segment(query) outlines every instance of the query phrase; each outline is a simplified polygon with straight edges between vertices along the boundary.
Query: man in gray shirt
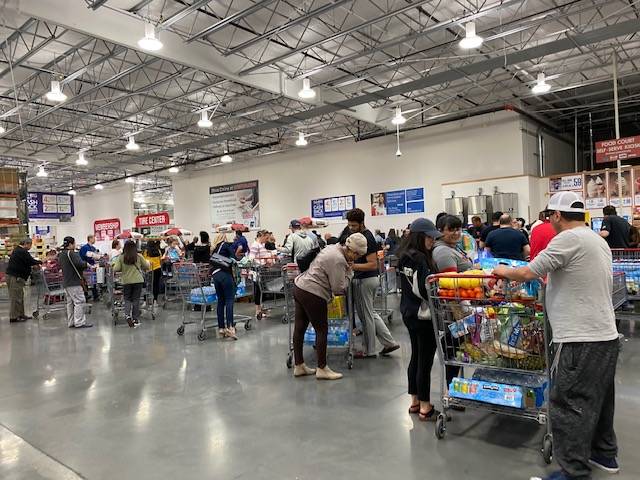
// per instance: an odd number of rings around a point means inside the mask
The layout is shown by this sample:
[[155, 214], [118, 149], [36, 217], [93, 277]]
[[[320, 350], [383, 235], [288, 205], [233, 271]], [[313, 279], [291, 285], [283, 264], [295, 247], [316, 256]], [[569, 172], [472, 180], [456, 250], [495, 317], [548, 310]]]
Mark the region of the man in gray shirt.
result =
[[557, 350], [557, 370], [552, 382], [550, 398], [552, 432], [554, 437], [554, 455], [562, 470], [549, 475], [545, 480], [591, 479], [590, 464], [610, 473], [618, 472], [616, 436], [614, 430], [614, 380], [619, 344], [612, 301], [612, 257], [607, 243], [596, 233], [584, 225], [585, 211], [583, 198], [573, 192], [561, 192], [552, 196], [549, 202], [550, 221], [558, 234], [529, 266], [514, 269], [499, 265], [494, 271], [495, 275], [517, 281], [528, 281], [547, 275], [546, 308]]

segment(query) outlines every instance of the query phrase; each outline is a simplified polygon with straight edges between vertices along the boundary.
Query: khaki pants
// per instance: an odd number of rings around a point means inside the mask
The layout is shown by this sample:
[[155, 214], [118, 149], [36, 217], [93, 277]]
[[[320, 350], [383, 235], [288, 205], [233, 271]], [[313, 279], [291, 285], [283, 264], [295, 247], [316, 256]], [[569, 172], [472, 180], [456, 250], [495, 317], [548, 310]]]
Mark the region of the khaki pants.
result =
[[7, 275], [7, 284], [10, 303], [10, 319], [16, 319], [25, 316], [24, 307], [24, 289], [26, 281], [24, 279], [10, 275]]
[[83, 288], [80, 286], [65, 287], [66, 300], [67, 318], [69, 328], [70, 327], [80, 327], [86, 323], [85, 308], [86, 302]]
[[379, 283], [379, 279], [377, 276], [368, 278], [354, 280], [354, 299], [356, 312], [362, 323], [364, 340], [364, 348], [365, 354], [374, 355], [376, 348], [376, 336], [384, 347], [389, 347], [395, 345], [396, 343], [388, 328], [382, 319], [374, 309], [374, 299]]

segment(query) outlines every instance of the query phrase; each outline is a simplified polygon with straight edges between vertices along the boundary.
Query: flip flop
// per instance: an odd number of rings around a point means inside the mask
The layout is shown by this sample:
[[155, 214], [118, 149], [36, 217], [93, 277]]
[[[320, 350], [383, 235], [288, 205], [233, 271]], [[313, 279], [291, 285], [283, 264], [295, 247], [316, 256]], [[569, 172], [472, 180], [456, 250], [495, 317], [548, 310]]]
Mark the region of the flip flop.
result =
[[418, 404], [416, 405], [411, 405], [408, 410], [409, 414], [419, 414], [420, 410], [420, 405]]
[[419, 420], [423, 422], [431, 421], [435, 421], [435, 420], [438, 416], [441, 413], [433, 407], [428, 413], [423, 413], [421, 410], [418, 414], [419, 416]]

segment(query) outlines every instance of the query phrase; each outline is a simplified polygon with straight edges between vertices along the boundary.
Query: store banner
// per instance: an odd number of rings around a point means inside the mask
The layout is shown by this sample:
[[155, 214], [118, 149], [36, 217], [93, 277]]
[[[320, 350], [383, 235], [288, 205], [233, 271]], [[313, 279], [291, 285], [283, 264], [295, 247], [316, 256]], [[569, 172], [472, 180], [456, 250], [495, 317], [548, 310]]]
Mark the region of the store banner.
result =
[[380, 192], [371, 194], [371, 216], [377, 216], [419, 213], [425, 212], [424, 199], [424, 188], [412, 188], [414, 189], [399, 190], [384, 192]]
[[94, 233], [96, 241], [100, 241], [111, 240], [121, 233], [121, 226], [120, 219], [116, 218], [110, 219], [103, 219], [94, 221]]
[[245, 225], [249, 227], [260, 227], [259, 194], [258, 180], [254, 180], [246, 182], [210, 187], [210, 208], [211, 222], [213, 227], [223, 225], [236, 223]]
[[164, 226], [170, 224], [170, 218], [168, 212], [160, 212], [156, 213], [135, 216], [135, 226], [139, 228], [157, 226]]
[[74, 216], [74, 200], [72, 195], [60, 193], [38, 192], [28, 192], [27, 198], [28, 217], [32, 219], [56, 219], [63, 215], [70, 216]]
[[627, 160], [640, 157], [640, 136], [635, 136], [631, 137], [628, 137], [597, 142], [595, 143], [596, 157], [596, 163], [602, 163], [613, 162], [619, 160]]
[[322, 219], [323, 218], [344, 218], [347, 212], [355, 207], [355, 195], [346, 195], [348, 196], [330, 197], [311, 200], [311, 214], [312, 218]]
[[621, 189], [622, 197], [621, 199], [618, 187], [618, 174], [617, 170], [611, 170], [607, 172], [608, 178], [609, 204], [616, 207], [628, 207], [632, 206], [631, 187], [632, 187], [631, 174], [631, 169], [621, 171]]
[[569, 175], [553, 177], [549, 177], [549, 193], [555, 193], [563, 191], [578, 191], [582, 192], [584, 188], [583, 178], [583, 174], [577, 174], [573, 175]]
[[607, 203], [607, 183], [606, 172], [602, 171], [600, 172], [590, 172], [585, 174], [585, 193], [586, 209], [596, 209], [603, 208]]

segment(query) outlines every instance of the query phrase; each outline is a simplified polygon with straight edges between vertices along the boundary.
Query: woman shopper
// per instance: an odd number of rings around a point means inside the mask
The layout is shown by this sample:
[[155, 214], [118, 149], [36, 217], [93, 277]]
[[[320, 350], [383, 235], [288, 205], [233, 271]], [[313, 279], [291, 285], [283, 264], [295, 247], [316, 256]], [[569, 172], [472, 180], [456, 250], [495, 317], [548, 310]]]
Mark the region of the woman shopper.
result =
[[121, 254], [122, 250], [122, 248], [119, 240], [115, 238], [112, 242], [111, 247], [111, 251], [109, 257], [109, 261], [113, 261], [117, 256]]
[[399, 247], [400, 239], [397, 235], [395, 229], [390, 229], [388, 233], [387, 237], [384, 241], [384, 248], [387, 255], [395, 255]]
[[160, 242], [157, 240], [149, 240], [143, 254], [144, 259], [149, 262], [152, 273], [152, 292], [154, 305], [157, 304], [157, 300], [159, 295], [161, 278], [162, 278], [162, 254], [160, 248]]
[[150, 267], [149, 262], [144, 259], [142, 255], [138, 254], [136, 244], [131, 240], [127, 240], [124, 246], [122, 254], [116, 258], [113, 268], [114, 272], [122, 272], [121, 279], [123, 286], [124, 307], [125, 317], [128, 324], [132, 329], [139, 324], [140, 310], [140, 298], [144, 281], [144, 276], [143, 271], [148, 271]]
[[[295, 305], [295, 320], [293, 338], [294, 358], [295, 362], [294, 376], [298, 377], [315, 374], [317, 379], [330, 380], [336, 380], [342, 378], [342, 374], [333, 371], [326, 365], [328, 322], [328, 304], [335, 295], [344, 294], [350, 281], [351, 273], [351, 266], [355, 260], [363, 256], [367, 250], [367, 239], [360, 233], [355, 233], [347, 238], [344, 246], [338, 244], [328, 246], [320, 252], [310, 265], [309, 269], [295, 279], [294, 295]], [[316, 333], [316, 341], [317, 369], [310, 368], [305, 365], [303, 357], [304, 335], [310, 322]]]
[[432, 221], [420, 217], [410, 225], [408, 238], [400, 245], [398, 252], [398, 265], [402, 291], [400, 305], [401, 315], [409, 333], [411, 344], [411, 359], [407, 369], [408, 383], [408, 392], [411, 396], [410, 414], [418, 414], [421, 421], [435, 420], [439, 413], [430, 401], [430, 387], [431, 371], [437, 346], [435, 333], [428, 307], [425, 303], [428, 299], [426, 284], [427, 276], [436, 271], [431, 252], [435, 241], [442, 237], [442, 233], [437, 231]]
[[63, 249], [58, 256], [58, 260], [63, 272], [63, 287], [65, 292], [68, 326], [70, 328], [91, 328], [93, 325], [86, 322], [86, 318], [85, 311], [86, 301], [83, 284], [84, 280], [82, 273], [88, 265], [75, 250], [76, 249], [75, 238], [68, 236], [63, 239]]
[[211, 248], [210, 239], [208, 233], [202, 230], [199, 234], [199, 243], [194, 246], [193, 253], [193, 263], [205, 264], [209, 263], [209, 260], [211, 256]]
[[[212, 251], [211, 264], [213, 269], [212, 274], [212, 280], [216, 291], [217, 299], [217, 316], [219, 332], [219, 336], [223, 338], [226, 337], [237, 340], [237, 336], [234, 321], [234, 306], [236, 287], [232, 264], [236, 261], [232, 243], [228, 242], [226, 234], [220, 232], [214, 239]], [[221, 260], [218, 256], [224, 257]]]
[[[265, 246], [268, 232], [262, 230], [257, 233], [256, 239], [252, 244], [249, 251], [249, 255], [255, 264], [261, 266], [270, 266], [275, 258], [275, 252], [268, 251]], [[254, 279], [254, 301], [256, 309], [256, 319], [260, 320], [268, 316], [269, 310], [262, 307], [262, 293], [257, 275]]]

